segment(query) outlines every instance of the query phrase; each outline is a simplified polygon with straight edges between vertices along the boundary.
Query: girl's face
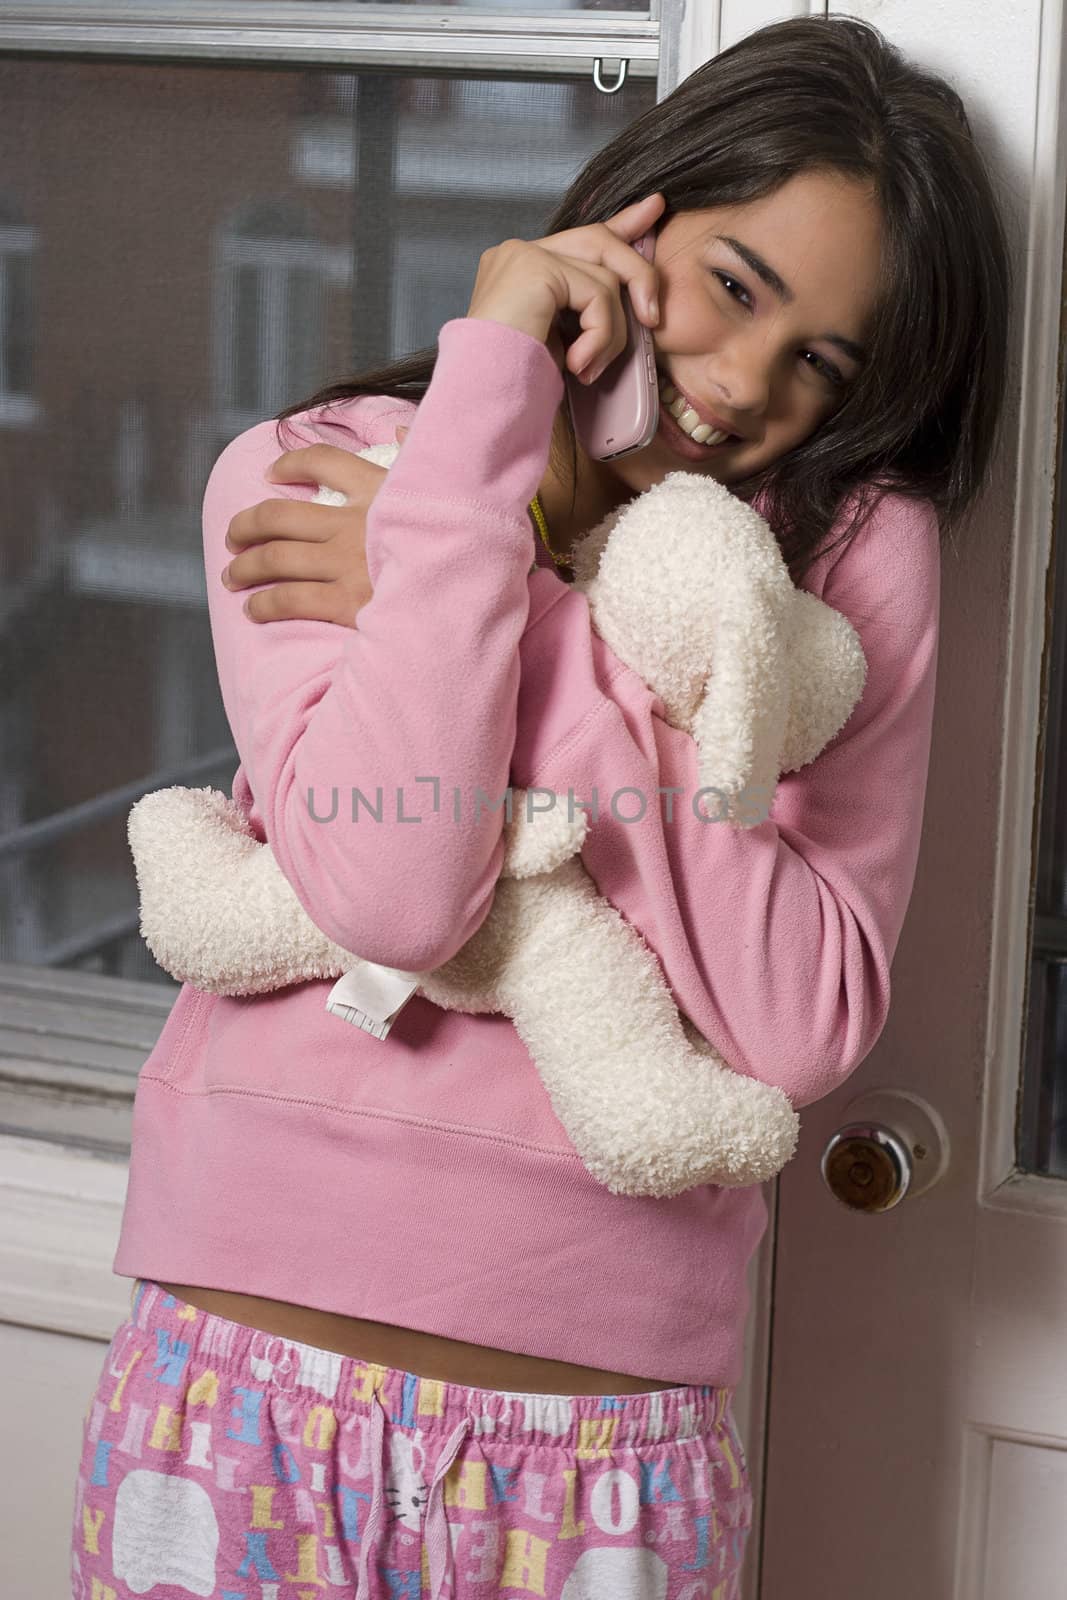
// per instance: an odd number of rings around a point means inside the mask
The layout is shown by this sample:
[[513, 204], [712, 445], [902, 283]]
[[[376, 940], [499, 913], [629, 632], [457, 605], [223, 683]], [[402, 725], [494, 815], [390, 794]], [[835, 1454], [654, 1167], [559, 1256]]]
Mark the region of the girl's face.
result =
[[659, 373], [699, 412], [715, 418], [734, 437], [710, 448], [686, 438], [673, 422], [661, 390], [659, 429], [648, 447], [615, 462], [601, 463], [628, 496], [652, 486], [672, 470], [701, 471], [727, 485], [765, 467], [808, 438], [839, 408], [862, 369], [875, 304], [881, 245], [881, 218], [869, 188], [838, 173], [803, 172], [772, 194], [746, 204], [674, 214], [660, 229], [656, 241], [660, 322], [652, 331]]

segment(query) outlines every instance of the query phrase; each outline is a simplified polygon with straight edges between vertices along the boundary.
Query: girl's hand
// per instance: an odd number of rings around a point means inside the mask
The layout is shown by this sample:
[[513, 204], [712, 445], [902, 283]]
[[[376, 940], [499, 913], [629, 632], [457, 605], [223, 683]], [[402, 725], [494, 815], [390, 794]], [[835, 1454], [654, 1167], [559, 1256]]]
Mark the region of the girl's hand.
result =
[[357, 613], [373, 594], [365, 557], [366, 513], [388, 470], [336, 446], [320, 444], [284, 453], [273, 462], [266, 475], [279, 482], [325, 484], [346, 494], [349, 504], [339, 507], [278, 498], [266, 500], [240, 512], [229, 522], [226, 547], [238, 553], [221, 578], [231, 591], [264, 584], [271, 585], [248, 598], [243, 609], [255, 621], [306, 619], [332, 622], [355, 628]]
[[[617, 212], [605, 222], [585, 225], [532, 241], [508, 239], [482, 253], [467, 316], [497, 321], [526, 332], [545, 343], [560, 369], [580, 374], [582, 382], [591, 383], [626, 347], [627, 331], [620, 286], [625, 282], [638, 316], [651, 328], [659, 321], [654, 304], [658, 278], [654, 264], [646, 261], [628, 242], [647, 232], [661, 215], [667, 201], [660, 191]], [[557, 321], [561, 314], [572, 324], [576, 313], [582, 332], [565, 351]]]

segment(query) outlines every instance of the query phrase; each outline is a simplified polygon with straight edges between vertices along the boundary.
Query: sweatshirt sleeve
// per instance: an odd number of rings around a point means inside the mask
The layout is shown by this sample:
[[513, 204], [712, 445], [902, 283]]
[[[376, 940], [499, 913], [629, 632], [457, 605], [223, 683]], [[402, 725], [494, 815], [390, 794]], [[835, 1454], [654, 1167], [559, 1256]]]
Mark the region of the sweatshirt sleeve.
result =
[[[733, 1069], [781, 1088], [797, 1110], [836, 1089], [873, 1048], [886, 1021], [890, 1000], [890, 968], [911, 894], [921, 835], [935, 694], [940, 592], [938, 523], [932, 504], [887, 494], [828, 574], [821, 597], [856, 627], [869, 668], [864, 690], [847, 723], [811, 764], [780, 779], [768, 819], [746, 830], [715, 819], [714, 798], [694, 801], [700, 784], [694, 738], [664, 721], [662, 701], [594, 633], [583, 594], [541, 595], [560, 580], [540, 572], [534, 586], [537, 608], [522, 646], [523, 681], [512, 773], [516, 785], [573, 793], [575, 805], [597, 801], [581, 856], [595, 883], [658, 956], [676, 1003]], [[569, 685], [567, 727], [538, 713], [553, 679]]]
[[[354, 629], [306, 619], [257, 623], [242, 611], [251, 589], [227, 592], [219, 576], [232, 557], [224, 542], [233, 515], [269, 497], [312, 500], [316, 485], [271, 483], [263, 474], [283, 450], [270, 420], [234, 438], [209, 474], [202, 508], [210, 619], [221, 692], [243, 771], [276, 861], [313, 922], [335, 942], [365, 959], [413, 971], [433, 970], [470, 939], [489, 911], [503, 853], [504, 805], [516, 725], [520, 639], [528, 619], [533, 532], [527, 509], [545, 471], [553, 420], [563, 394], [562, 376], [544, 345], [525, 333], [486, 319], [459, 318], [440, 328], [436, 368], [398, 457], [377, 491], [366, 520], [366, 556], [373, 592]], [[316, 433], [310, 412], [289, 420], [300, 446], [326, 440], [359, 451], [369, 442], [359, 430], [367, 406], [350, 407], [351, 432]]]

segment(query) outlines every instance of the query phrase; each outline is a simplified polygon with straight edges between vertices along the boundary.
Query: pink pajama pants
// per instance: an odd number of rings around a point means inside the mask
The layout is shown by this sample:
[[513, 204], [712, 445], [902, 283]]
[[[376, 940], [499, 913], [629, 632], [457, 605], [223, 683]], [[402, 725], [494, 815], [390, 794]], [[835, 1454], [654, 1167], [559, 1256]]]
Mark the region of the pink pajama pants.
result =
[[704, 1385], [618, 1396], [521, 1394], [467, 1387], [388, 1368], [281, 1338], [192, 1307], [148, 1281], [136, 1281], [129, 1318], [112, 1337], [85, 1420], [75, 1503], [72, 1557], [72, 1600], [187, 1600], [483, 1600], [738, 1600], [741, 1567], [752, 1518], [752, 1494], [731, 1406], [732, 1390]]

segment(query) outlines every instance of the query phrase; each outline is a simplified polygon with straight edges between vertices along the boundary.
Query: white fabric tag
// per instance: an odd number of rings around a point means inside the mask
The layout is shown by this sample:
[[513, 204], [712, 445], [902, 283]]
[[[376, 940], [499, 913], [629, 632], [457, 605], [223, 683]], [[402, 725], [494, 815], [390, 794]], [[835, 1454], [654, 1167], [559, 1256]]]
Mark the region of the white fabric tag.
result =
[[386, 1038], [396, 1017], [418, 987], [422, 975], [370, 962], [362, 962], [343, 974], [327, 995], [326, 1010], [380, 1039]]

